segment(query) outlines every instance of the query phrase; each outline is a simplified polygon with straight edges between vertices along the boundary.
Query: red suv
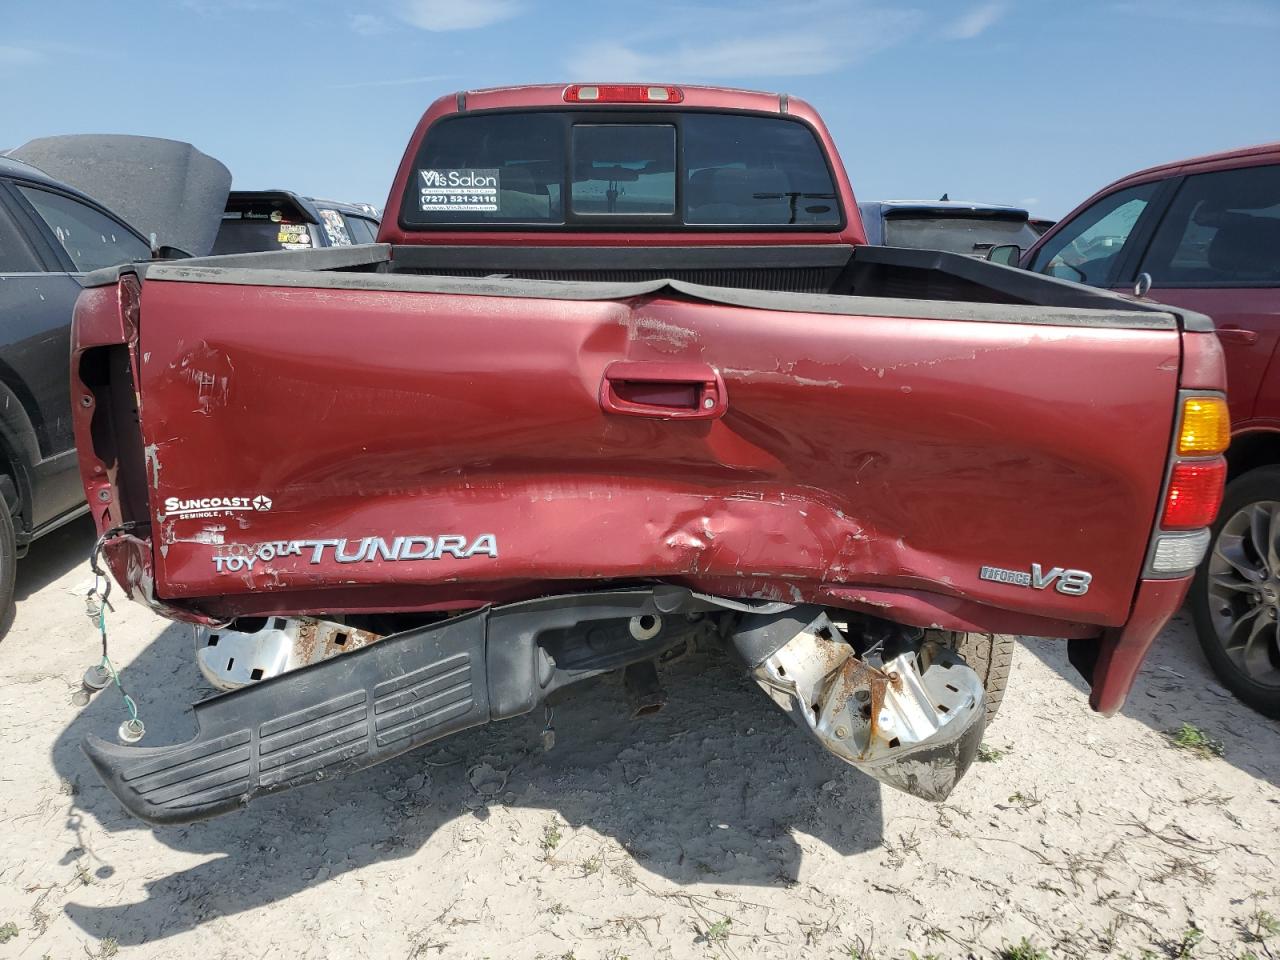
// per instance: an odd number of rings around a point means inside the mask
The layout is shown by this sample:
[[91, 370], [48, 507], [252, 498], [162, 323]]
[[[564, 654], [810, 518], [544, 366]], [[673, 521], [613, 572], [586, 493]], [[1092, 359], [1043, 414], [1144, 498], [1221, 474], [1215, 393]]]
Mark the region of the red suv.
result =
[[1280, 357], [1280, 142], [1158, 166], [1126, 177], [1098, 192], [1049, 231], [1020, 259], [1023, 268], [1098, 286], [1141, 293], [1150, 281], [1149, 298], [1206, 313], [1214, 319], [1228, 366], [1228, 399], [1232, 423], [1228, 486], [1209, 549], [1192, 588], [1190, 602], [1202, 647], [1221, 680], [1244, 701], [1269, 716], [1280, 716]]

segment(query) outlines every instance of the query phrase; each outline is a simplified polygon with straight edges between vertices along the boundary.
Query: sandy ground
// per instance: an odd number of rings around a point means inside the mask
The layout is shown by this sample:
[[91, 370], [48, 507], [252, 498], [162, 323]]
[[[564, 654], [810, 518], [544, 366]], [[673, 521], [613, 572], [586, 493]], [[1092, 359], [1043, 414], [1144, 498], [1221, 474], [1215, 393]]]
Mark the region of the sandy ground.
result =
[[[540, 750], [541, 714], [483, 728], [355, 776], [260, 800], [244, 812], [185, 828], [149, 829], [125, 816], [91, 771], [77, 745], [87, 731], [111, 737], [124, 714], [119, 698], [105, 693], [81, 711], [69, 700], [96, 648], [83, 605], [90, 529], [82, 522], [37, 545], [20, 570], [18, 615], [0, 650], [0, 957], [136, 957], [620, 958], [665, 957], [1275, 957], [1280, 945], [1280, 726], [1242, 707], [1214, 682], [1183, 617], [1168, 629], [1122, 716], [1107, 721], [1091, 714], [1060, 643], [1025, 640], [1001, 714], [987, 735], [987, 753], [944, 806], [935, 806], [881, 787], [822, 754], [719, 654], [697, 654], [666, 671], [670, 707], [654, 718], [632, 723], [616, 682], [598, 681], [556, 709], [557, 747]], [[141, 705], [150, 744], [186, 739], [192, 731], [186, 704], [204, 694], [187, 631], [126, 602], [110, 620], [114, 656]], [[1162, 733], [1186, 721], [1222, 743], [1222, 758], [1173, 747]]]

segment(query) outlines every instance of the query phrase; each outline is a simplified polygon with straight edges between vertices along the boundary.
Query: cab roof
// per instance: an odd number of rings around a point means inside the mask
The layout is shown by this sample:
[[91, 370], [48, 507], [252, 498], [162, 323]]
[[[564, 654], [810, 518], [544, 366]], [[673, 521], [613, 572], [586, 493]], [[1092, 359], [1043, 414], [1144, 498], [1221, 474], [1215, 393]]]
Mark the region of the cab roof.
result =
[[[596, 83], [575, 82], [486, 88], [459, 92], [454, 95], [459, 111], [544, 107], [618, 107], [618, 103], [604, 102], [594, 103], [566, 100], [565, 93], [572, 87], [596, 86], [603, 88], [621, 85], [604, 82]], [[669, 87], [679, 90], [683, 97], [679, 102], [639, 102], [626, 104], [639, 110], [655, 108], [713, 108], [775, 113], [789, 113], [792, 105], [802, 103], [783, 94], [724, 87], [683, 84], [638, 83], [624, 85], [638, 87]]]

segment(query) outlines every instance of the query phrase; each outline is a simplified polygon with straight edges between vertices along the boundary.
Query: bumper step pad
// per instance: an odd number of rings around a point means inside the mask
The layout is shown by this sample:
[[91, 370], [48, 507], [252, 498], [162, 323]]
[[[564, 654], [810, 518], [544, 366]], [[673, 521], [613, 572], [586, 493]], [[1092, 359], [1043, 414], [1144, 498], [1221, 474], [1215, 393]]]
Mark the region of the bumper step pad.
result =
[[227, 813], [257, 796], [363, 769], [435, 740], [489, 721], [490, 713], [485, 669], [488, 610], [393, 636], [360, 651], [325, 661], [195, 704], [197, 736], [186, 744], [164, 747], [124, 747], [89, 735], [83, 749], [109, 788], [132, 814], [147, 822], [159, 824], [183, 823]]

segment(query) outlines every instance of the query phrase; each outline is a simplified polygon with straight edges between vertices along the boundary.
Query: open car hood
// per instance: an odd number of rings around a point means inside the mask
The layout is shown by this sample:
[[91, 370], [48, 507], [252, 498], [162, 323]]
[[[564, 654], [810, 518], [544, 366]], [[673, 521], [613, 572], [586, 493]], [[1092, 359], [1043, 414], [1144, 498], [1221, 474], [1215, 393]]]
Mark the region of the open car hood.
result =
[[211, 251], [231, 185], [231, 172], [220, 162], [185, 142], [141, 136], [88, 134], [37, 138], [11, 151], [9, 155], [34, 166], [53, 177], [91, 196], [127, 221], [144, 235], [155, 234], [157, 241], [201, 257]]

